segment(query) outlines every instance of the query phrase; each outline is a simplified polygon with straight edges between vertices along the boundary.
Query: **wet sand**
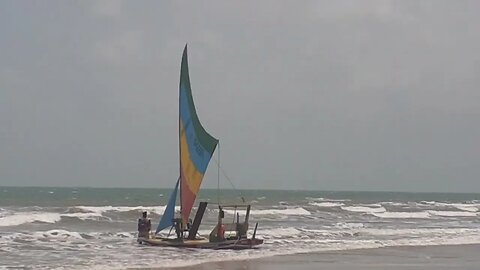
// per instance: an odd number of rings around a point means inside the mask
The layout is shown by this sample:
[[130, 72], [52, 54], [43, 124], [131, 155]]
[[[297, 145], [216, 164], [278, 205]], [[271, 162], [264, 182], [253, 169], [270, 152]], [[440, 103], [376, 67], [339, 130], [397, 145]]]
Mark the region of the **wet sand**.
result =
[[199, 264], [186, 267], [166, 268], [151, 268], [149, 269], [204, 270], [287, 270], [291, 269], [306, 270], [314, 270], [318, 269], [327, 270], [348, 270], [352, 269], [361, 270], [373, 269], [412, 270], [456, 269], [469, 270], [476, 270], [480, 269], [480, 245], [453, 245], [451, 246], [399, 247], [391, 247], [372, 249], [333, 251], [318, 253], [310, 253], [269, 257], [258, 259], [233, 261], [213, 262]]

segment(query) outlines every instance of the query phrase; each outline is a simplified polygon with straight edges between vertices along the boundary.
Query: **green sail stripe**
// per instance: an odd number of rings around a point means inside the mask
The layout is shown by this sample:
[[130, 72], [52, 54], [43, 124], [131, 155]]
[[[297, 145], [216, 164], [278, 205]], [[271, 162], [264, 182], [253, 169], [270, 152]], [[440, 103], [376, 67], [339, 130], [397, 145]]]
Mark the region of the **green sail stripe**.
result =
[[[180, 91], [183, 91], [187, 100], [188, 105], [189, 117], [194, 128], [199, 142], [203, 147], [207, 151], [212, 154], [216, 147], [218, 140], [209, 134], [203, 127], [200, 122], [196, 112], [192, 95], [190, 81], [189, 77], [188, 64], [187, 47], [186, 45], [183, 54], [181, 67], [180, 86]], [[183, 117], [188, 118], [188, 116], [182, 116], [182, 109], [180, 109], [180, 117], [183, 118]], [[185, 124], [185, 119], [183, 119]]]

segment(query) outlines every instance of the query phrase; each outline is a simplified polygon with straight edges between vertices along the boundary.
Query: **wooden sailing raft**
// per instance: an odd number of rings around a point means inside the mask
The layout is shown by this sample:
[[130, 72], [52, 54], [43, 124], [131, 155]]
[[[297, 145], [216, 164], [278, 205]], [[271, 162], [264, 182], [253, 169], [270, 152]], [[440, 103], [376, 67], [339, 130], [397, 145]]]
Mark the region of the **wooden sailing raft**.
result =
[[[256, 224], [255, 229], [251, 238], [247, 238], [247, 232], [249, 228], [249, 219], [250, 205], [231, 205], [225, 206], [219, 205], [218, 222], [209, 235], [208, 239], [197, 235], [198, 229], [207, 206], [207, 202], [200, 202], [193, 224], [187, 228], [183, 228], [179, 223], [175, 223], [171, 230], [176, 229], [176, 238], [164, 238], [160, 237], [150, 238], [146, 238], [140, 239], [143, 243], [156, 246], [186, 247], [191, 248], [220, 249], [247, 249], [252, 248], [263, 243], [263, 240], [255, 238], [258, 223]], [[246, 209], [245, 219], [240, 223], [240, 215], [237, 214], [235, 223], [223, 223], [225, 208]]]
[[[217, 223], [207, 238], [198, 236], [198, 231], [207, 207], [207, 202], [200, 202], [193, 223], [189, 222], [190, 213], [199, 190], [202, 180], [211, 158], [218, 144], [218, 140], [209, 134], [201, 124], [197, 115], [192, 96], [188, 67], [187, 47], [186, 45], [182, 56], [179, 91], [179, 141], [180, 163], [180, 174], [158, 226], [154, 236], [139, 237], [138, 242], [149, 245], [194, 248], [227, 249], [244, 249], [253, 248], [263, 243], [262, 239], [255, 239], [258, 224], [257, 222], [251, 238], [246, 237], [249, 226], [250, 205], [246, 204], [232, 205], [218, 205], [218, 216]], [[224, 209], [234, 209], [236, 214], [232, 223], [223, 223], [225, 215]], [[180, 216], [175, 218], [176, 197], [180, 188]], [[158, 232], [170, 227], [169, 237], [159, 237]], [[246, 209], [244, 220], [240, 223], [240, 216], [236, 211], [240, 209]], [[176, 237], [170, 237], [172, 230], [175, 230]]]

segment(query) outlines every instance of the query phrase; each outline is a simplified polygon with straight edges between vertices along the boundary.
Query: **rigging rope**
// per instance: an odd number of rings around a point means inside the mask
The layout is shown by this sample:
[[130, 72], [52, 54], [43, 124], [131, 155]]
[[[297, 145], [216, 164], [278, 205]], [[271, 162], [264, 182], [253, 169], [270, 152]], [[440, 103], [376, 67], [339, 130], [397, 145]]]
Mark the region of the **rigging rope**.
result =
[[218, 141], [218, 149], [217, 153], [218, 157], [217, 168], [217, 202], [220, 206], [220, 141]]
[[[220, 166], [220, 162], [214, 157], [213, 158], [217, 165], [219, 170], [222, 174], [228, 181], [232, 187], [235, 192], [239, 195], [243, 203], [245, 203], [246, 202], [244, 197], [242, 193], [238, 190], [237, 190], [235, 186], [231, 180], [228, 176], [223, 168], [223, 167]], [[218, 184], [218, 189], [219, 187], [219, 182]]]

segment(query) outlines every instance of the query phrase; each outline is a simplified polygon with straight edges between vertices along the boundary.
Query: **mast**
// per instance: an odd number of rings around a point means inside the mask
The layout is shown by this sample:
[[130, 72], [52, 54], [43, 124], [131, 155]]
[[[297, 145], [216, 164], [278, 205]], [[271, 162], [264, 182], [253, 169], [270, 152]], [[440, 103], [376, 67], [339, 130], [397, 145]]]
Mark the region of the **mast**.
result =
[[[182, 57], [182, 61], [180, 64], [180, 78], [178, 88], [179, 89], [178, 94], [178, 173], [180, 181], [179, 186], [180, 184], [180, 218], [184, 217], [183, 216], [182, 192], [183, 181], [182, 180], [182, 152], [180, 138], [182, 136], [182, 132], [181, 113], [182, 108], [181, 107], [181, 101], [182, 77], [182, 76], [183, 54]], [[185, 46], [184, 51], [187, 51], [188, 42]], [[183, 218], [182, 220], [182, 226], [183, 224]]]
[[219, 206], [220, 204], [220, 143], [218, 140], [217, 149], [218, 160], [217, 167], [217, 202]]

